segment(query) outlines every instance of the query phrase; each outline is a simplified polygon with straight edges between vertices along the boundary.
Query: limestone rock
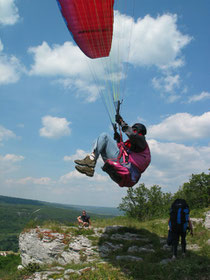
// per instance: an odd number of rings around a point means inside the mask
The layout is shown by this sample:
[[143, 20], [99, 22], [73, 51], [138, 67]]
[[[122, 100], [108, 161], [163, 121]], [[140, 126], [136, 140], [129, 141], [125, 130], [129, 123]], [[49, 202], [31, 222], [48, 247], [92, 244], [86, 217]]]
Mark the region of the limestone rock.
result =
[[197, 244], [187, 244], [186, 249], [188, 250], [197, 251], [201, 249]]
[[126, 261], [143, 261], [143, 259], [139, 257], [137, 257], [130, 255], [127, 255], [123, 256], [118, 256], [117, 255], [116, 260], [121, 261], [121, 260]]
[[114, 226], [109, 226], [105, 228], [105, 232], [108, 233], [112, 232], [117, 231], [122, 228], [124, 227], [120, 225], [112, 225]]
[[114, 244], [110, 242], [106, 242], [101, 246], [99, 248], [100, 256], [103, 257], [105, 257], [111, 253], [111, 252], [119, 250], [123, 248], [123, 245], [121, 244]]
[[210, 211], [209, 211], [205, 213], [207, 214], [206, 215], [204, 224], [205, 228], [210, 229]]
[[171, 251], [171, 248], [173, 247], [166, 245], [168, 244], [164, 244], [163, 246], [163, 250], [170, 251]]
[[[65, 265], [72, 262], [77, 263], [81, 263], [81, 255], [87, 260], [95, 255], [95, 253], [93, 250], [91, 241], [86, 237], [82, 235], [75, 237], [59, 233], [55, 233], [48, 229], [43, 229], [37, 228], [24, 233], [20, 234], [19, 241], [19, 247], [23, 266], [26, 266], [30, 263], [47, 264], [52, 264], [53, 262], [57, 262], [62, 265]], [[69, 245], [65, 244], [67, 239], [69, 241]]]
[[190, 218], [190, 220], [194, 223], [203, 223], [203, 219], [201, 218]]
[[145, 247], [132, 246], [128, 248], [128, 253], [139, 253], [143, 252], [150, 253], [154, 253], [155, 251], [154, 249]]
[[168, 258], [169, 259], [163, 259], [160, 263], [161, 265], [165, 265], [171, 262], [172, 260]]
[[111, 239], [113, 240], [117, 240], [138, 241], [148, 242], [150, 240], [147, 238], [142, 237], [137, 234], [135, 234], [127, 232], [123, 234], [115, 233], [117, 234], [112, 234]]

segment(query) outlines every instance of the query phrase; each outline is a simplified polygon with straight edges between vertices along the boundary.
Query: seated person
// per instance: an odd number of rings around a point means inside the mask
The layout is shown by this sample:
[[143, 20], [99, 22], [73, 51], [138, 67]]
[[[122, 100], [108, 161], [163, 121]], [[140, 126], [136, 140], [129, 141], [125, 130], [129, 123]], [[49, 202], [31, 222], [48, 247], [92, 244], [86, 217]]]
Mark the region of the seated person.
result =
[[83, 227], [89, 227], [91, 226], [90, 215], [89, 217], [84, 209], [82, 212], [82, 215], [78, 217], [77, 218], [79, 225], [81, 225]]

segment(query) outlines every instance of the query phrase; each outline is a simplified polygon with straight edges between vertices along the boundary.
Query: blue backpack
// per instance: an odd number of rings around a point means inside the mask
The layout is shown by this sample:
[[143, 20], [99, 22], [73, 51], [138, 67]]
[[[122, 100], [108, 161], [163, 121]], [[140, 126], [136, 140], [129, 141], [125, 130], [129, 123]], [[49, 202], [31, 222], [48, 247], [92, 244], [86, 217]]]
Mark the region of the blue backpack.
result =
[[176, 199], [171, 206], [170, 211], [170, 215], [169, 226], [171, 231], [174, 232], [186, 232], [188, 226], [189, 220], [189, 207], [185, 200], [183, 199]]

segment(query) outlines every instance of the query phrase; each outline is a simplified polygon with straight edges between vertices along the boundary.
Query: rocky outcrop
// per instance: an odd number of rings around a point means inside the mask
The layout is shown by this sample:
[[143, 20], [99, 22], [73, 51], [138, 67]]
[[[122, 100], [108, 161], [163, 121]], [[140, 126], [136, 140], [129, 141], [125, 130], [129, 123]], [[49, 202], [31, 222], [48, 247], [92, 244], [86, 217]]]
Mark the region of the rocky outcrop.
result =
[[[146, 254], [155, 254], [157, 250], [161, 250], [165, 251], [166, 259], [159, 260], [159, 265], [165, 265], [172, 261], [170, 257], [171, 246], [167, 246], [166, 238], [160, 238], [156, 235], [152, 234], [148, 231], [132, 229], [130, 233], [128, 228], [121, 226], [110, 226], [105, 228], [93, 228], [92, 230], [80, 229], [77, 227], [61, 227], [57, 233], [51, 229], [37, 227], [21, 233], [19, 239], [19, 246], [22, 262], [22, 267], [18, 266], [20, 270], [32, 263], [43, 265], [47, 264], [51, 265], [56, 263], [56, 266], [52, 266], [45, 271], [37, 272], [32, 275], [29, 279], [37, 280], [52, 279], [56, 275], [62, 275], [62, 280], [69, 279], [71, 274], [76, 274], [80, 276], [88, 271], [96, 269], [90, 265], [93, 262], [100, 264], [101, 260], [109, 262], [113, 260], [119, 262], [141, 262], [147, 259]], [[201, 248], [196, 244], [187, 244], [187, 250], [197, 251]], [[81, 264], [77, 270], [65, 268], [66, 264]], [[210, 212], [206, 215], [205, 225], [208, 229]], [[204, 221], [193, 221], [196, 223]], [[208, 239], [207, 244], [210, 244]]]
[[84, 259], [89, 262], [95, 254], [94, 249], [90, 240], [86, 237], [82, 235], [76, 236], [69, 234], [60, 233], [54, 232], [49, 229], [36, 228], [26, 232], [22, 233], [19, 238], [19, 247], [23, 266], [27, 266], [29, 263], [48, 264], [52, 264], [54, 261], [62, 265], [65, 265], [72, 262], [76, 263], [80, 263], [82, 259]]

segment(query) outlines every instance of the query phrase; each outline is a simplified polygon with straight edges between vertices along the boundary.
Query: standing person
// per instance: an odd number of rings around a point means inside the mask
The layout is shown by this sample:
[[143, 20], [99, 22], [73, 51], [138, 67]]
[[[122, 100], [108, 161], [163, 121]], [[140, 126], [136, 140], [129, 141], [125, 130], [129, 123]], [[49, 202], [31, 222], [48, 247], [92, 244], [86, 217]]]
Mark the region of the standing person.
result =
[[99, 155], [101, 155], [104, 162], [105, 163], [102, 170], [108, 173], [112, 180], [116, 182], [119, 186], [124, 187], [130, 187], [136, 184], [140, 178], [142, 173], [144, 172], [149, 165], [151, 160], [150, 150], [147, 142], [145, 136], [147, 132], [146, 128], [143, 124], [139, 123], [135, 124], [131, 127], [124, 121], [120, 115], [116, 115], [116, 121], [122, 129], [123, 132], [127, 135], [128, 139], [125, 143], [124, 141], [123, 143], [120, 135], [116, 130], [114, 134], [114, 139], [107, 134], [103, 133], [99, 136], [95, 143], [92, 153], [81, 160], [75, 160], [76, 165], [75, 167], [77, 171], [88, 176], [92, 177], [94, 174], [94, 169]]
[[82, 225], [82, 227], [91, 227], [90, 215], [89, 217], [84, 209], [82, 212], [82, 215], [78, 217], [77, 218], [79, 225]]
[[177, 250], [179, 242], [181, 236], [182, 255], [184, 257], [186, 253], [186, 237], [187, 229], [189, 228], [191, 234], [193, 237], [193, 229], [191, 221], [189, 215], [189, 211], [190, 213], [189, 207], [187, 203], [184, 199], [176, 199], [172, 204], [170, 210], [170, 218], [168, 223], [169, 225], [169, 229], [171, 237], [171, 241], [172, 249], [173, 254], [172, 259], [176, 259], [177, 257]]

